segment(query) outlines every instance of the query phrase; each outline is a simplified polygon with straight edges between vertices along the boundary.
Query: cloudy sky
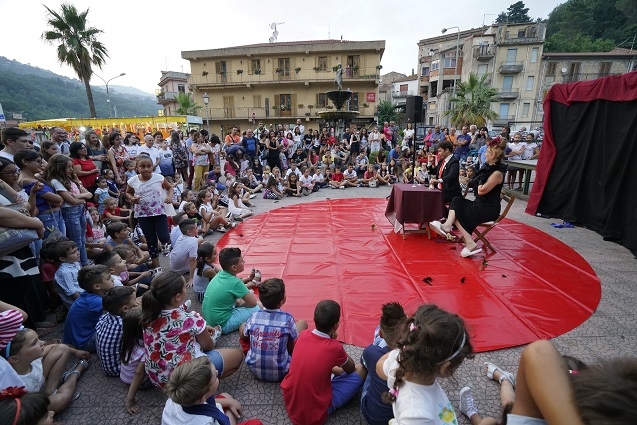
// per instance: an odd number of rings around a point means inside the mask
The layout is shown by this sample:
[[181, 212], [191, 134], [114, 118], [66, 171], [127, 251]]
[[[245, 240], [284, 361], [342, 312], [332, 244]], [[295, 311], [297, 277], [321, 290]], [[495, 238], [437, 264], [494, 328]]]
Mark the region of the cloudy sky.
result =
[[[197, 50], [267, 42], [272, 32], [268, 24], [285, 22], [278, 26], [278, 42], [322, 39], [343, 37], [348, 40], [386, 40], [386, 47], [382, 62], [384, 72], [395, 71], [408, 74], [417, 66], [417, 40], [439, 35], [443, 27], [456, 26], [466, 30], [490, 23], [515, 0], [494, 0], [487, 2], [472, 0], [439, 1], [407, 0], [392, 2], [385, 0], [330, 0], [310, 1], [272, 0], [209, 1], [125, 0], [94, 1], [90, 0], [71, 0], [77, 8], [83, 10], [90, 7], [89, 24], [104, 31], [100, 39], [108, 48], [110, 56], [105, 67], [95, 72], [107, 80], [121, 73], [127, 74], [110, 83], [134, 87], [153, 94], [163, 70], [190, 72], [189, 63], [181, 59], [181, 50]], [[76, 77], [71, 69], [58, 63], [55, 48], [42, 42], [40, 36], [47, 29], [44, 3], [52, 9], [59, 9], [60, 1], [22, 0], [0, 0], [0, 16], [4, 17], [1, 27], [3, 38], [0, 55], [70, 77]], [[546, 18], [560, 0], [526, 0], [530, 16]], [[91, 82], [94, 86], [104, 84], [95, 76]]]

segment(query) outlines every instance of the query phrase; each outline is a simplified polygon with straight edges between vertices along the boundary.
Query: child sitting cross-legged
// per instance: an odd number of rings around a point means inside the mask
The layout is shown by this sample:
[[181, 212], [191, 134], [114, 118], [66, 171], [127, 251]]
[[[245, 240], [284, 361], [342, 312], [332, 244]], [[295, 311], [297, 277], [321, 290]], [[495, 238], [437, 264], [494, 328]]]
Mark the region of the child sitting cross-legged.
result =
[[178, 273], [183, 274], [189, 272], [189, 279], [187, 282], [187, 287], [192, 287], [194, 278], [197, 258], [197, 252], [200, 241], [197, 237], [198, 230], [195, 221], [191, 219], [185, 219], [180, 222], [179, 227], [182, 233], [177, 239], [170, 253], [170, 265], [172, 270]]
[[364, 417], [370, 425], [385, 425], [394, 417], [391, 405], [386, 403], [382, 400], [382, 394], [388, 391], [387, 381], [379, 377], [376, 371], [376, 365], [379, 359], [394, 348], [397, 339], [401, 332], [407, 317], [402, 306], [396, 302], [391, 302], [383, 305], [378, 332], [378, 336], [374, 339], [374, 343], [365, 348], [361, 357], [361, 362], [368, 372], [363, 388], [361, 400], [361, 410]]
[[[227, 393], [223, 393], [215, 398], [214, 394], [219, 386], [218, 372], [208, 358], [201, 357], [183, 363], [174, 369], [165, 388], [168, 399], [162, 414], [162, 425], [196, 424], [225, 425], [236, 424], [237, 419], [241, 416], [241, 404]], [[241, 425], [263, 425], [260, 420], [253, 419], [241, 423]]]
[[[51, 402], [49, 409], [58, 413], [67, 407], [69, 403], [79, 398], [80, 394], [75, 392], [78, 379], [82, 373], [89, 365], [90, 354], [85, 351], [81, 351], [63, 344], [54, 344], [46, 345], [39, 338], [36, 332], [31, 329], [24, 328], [16, 333], [9, 344], [3, 352], [9, 363], [25, 384], [25, 389], [30, 392], [43, 392], [48, 396]], [[64, 371], [71, 356], [81, 358], [66, 374]]]
[[[220, 325], [224, 334], [238, 330], [241, 324], [249, 318], [251, 314], [259, 309], [256, 297], [245, 284], [256, 278], [254, 269], [248, 278], [241, 279], [236, 276], [245, 270], [245, 261], [239, 248], [224, 248], [219, 255], [219, 262], [223, 270], [216, 274], [206, 289], [202, 306], [202, 313], [207, 323], [212, 326]], [[244, 303], [241, 307], [235, 307], [235, 302], [239, 299], [243, 299]]]
[[246, 354], [246, 363], [251, 373], [259, 379], [273, 382], [277, 382], [284, 378], [288, 371], [294, 346], [299, 333], [307, 328], [307, 323], [303, 320], [296, 322], [291, 314], [281, 311], [282, 307], [286, 300], [285, 287], [283, 280], [276, 278], [272, 278], [263, 282], [259, 287], [259, 297], [264, 309], [253, 312], [247, 322], [240, 327], [240, 341], [242, 346], [249, 349]]
[[351, 399], [361, 388], [366, 377], [366, 370], [361, 364], [357, 364], [348, 356], [340, 342], [336, 340], [341, 314], [340, 305], [332, 300], [323, 300], [317, 304], [314, 314], [316, 329], [312, 331], [306, 330], [301, 333], [295, 345], [288, 375], [282, 380], [281, 387], [286, 409], [293, 425], [306, 425], [323, 424], [331, 413]]
[[79, 262], [81, 257], [76, 244], [74, 241], [60, 239], [59, 241], [54, 242], [50, 248], [51, 256], [55, 261], [59, 261], [60, 264], [56, 272], [54, 277], [58, 290], [58, 294], [64, 306], [69, 309], [74, 302], [80, 295], [84, 291], [78, 283], [78, 274], [81, 267]]
[[134, 288], [124, 286], [113, 288], [106, 293], [102, 301], [103, 307], [106, 313], [101, 316], [96, 325], [96, 350], [104, 372], [105, 376], [120, 376], [120, 353], [122, 338], [122, 317], [131, 309], [135, 307], [136, 303], [136, 296]]
[[64, 343], [74, 346], [76, 348], [92, 352], [96, 352], [95, 339], [95, 327], [103, 311], [102, 298], [114, 285], [109, 269], [103, 265], [90, 265], [82, 268], [78, 274], [78, 283], [84, 290], [72, 305], [67, 316], [64, 331]]

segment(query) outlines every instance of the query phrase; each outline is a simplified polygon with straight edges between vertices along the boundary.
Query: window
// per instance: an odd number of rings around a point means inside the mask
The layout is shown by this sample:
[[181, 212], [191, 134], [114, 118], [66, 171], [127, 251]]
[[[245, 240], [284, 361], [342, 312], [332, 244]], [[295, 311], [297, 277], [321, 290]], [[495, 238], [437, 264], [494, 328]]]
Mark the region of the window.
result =
[[549, 76], [555, 76], [557, 62], [548, 62], [546, 75]]
[[477, 74], [479, 77], [483, 75], [488, 73], [488, 65], [486, 64], [479, 64], [477, 70]]
[[290, 59], [288, 58], [280, 58], [279, 57], [278, 62], [277, 70], [281, 71], [276, 73], [278, 73], [280, 77], [289, 77], [290, 75]]
[[318, 67], [320, 71], [327, 71], [327, 57], [319, 57], [318, 60]]
[[316, 107], [318, 108], [322, 108], [326, 107], [327, 103], [326, 104], [327, 100], [326, 95], [325, 93], [317, 93]]
[[534, 76], [527, 76], [526, 85], [526, 90], [529, 91], [533, 90], [534, 78]]
[[262, 106], [261, 99], [261, 95], [253, 95], [253, 107], [256, 108], [261, 108]]
[[520, 38], [525, 38], [526, 36], [526, 29], [520, 29], [519, 28], [517, 37]]
[[181, 84], [179, 84], [178, 87], [178, 93], [185, 93], [185, 85]]
[[448, 52], [444, 54], [444, 68], [455, 68], [456, 64], [456, 58], [455, 51], [453, 52]]
[[510, 104], [508, 103], [500, 103], [499, 110], [499, 117], [501, 120], [508, 119], [509, 117], [509, 108]]
[[606, 76], [610, 75], [610, 72], [612, 63], [610, 62], [601, 62], [600, 65], [600, 72], [599, 70], [600, 77]]
[[249, 69], [249, 74], [255, 74], [255, 70], [259, 69], [261, 72], [261, 66], [260, 59], [252, 59], [251, 62], [250, 71]]
[[522, 117], [528, 117], [530, 109], [530, 103], [525, 103], [523, 104], [522, 113]]
[[226, 61], [220, 61], [219, 62], [215, 62], [215, 73], [225, 75], [227, 71]]
[[507, 64], [515, 64], [517, 55], [517, 48], [513, 48], [511, 49], [507, 49], [506, 65]]
[[539, 49], [538, 47], [534, 47], [536, 48], [532, 48], [530, 61], [531, 63], [535, 63], [538, 61]]
[[359, 109], [359, 93], [355, 92], [356, 93], [352, 93], [352, 97], [350, 98], [349, 105], [351, 111], [358, 111]]
[[513, 76], [505, 76], [503, 79], [503, 84], [502, 91], [505, 92], [510, 92], [514, 89], [512, 89], [513, 83]]
[[430, 68], [428, 67], [422, 67], [421, 77], [422, 76], [429, 76]]
[[439, 62], [438, 60], [431, 62], [431, 71], [434, 71], [439, 69]]
[[570, 64], [568, 71], [568, 81], [570, 82], [579, 81], [580, 65], [582, 64], [579, 62], [574, 62]]

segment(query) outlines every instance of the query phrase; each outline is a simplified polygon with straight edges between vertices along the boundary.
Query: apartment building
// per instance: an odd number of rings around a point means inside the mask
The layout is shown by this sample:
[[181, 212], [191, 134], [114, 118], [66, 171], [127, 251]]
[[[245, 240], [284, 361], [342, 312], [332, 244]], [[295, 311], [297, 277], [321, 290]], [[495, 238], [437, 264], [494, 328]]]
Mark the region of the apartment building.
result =
[[340, 63], [344, 69], [342, 88], [351, 90], [353, 94], [346, 108], [360, 113], [354, 124], [364, 125], [373, 121], [379, 96], [380, 63], [385, 47], [385, 41], [362, 41], [314, 40], [291, 42], [269, 43], [196, 51], [182, 51], [182, 57], [191, 63], [191, 72], [188, 83], [195, 101], [202, 106], [204, 93], [209, 97], [208, 107], [198, 112], [214, 133], [218, 128], [222, 133], [235, 124], [245, 128], [259, 121], [269, 124], [294, 123], [300, 118], [306, 127], [318, 128], [320, 119], [318, 111], [335, 108], [324, 94], [336, 88], [334, 81], [336, 66]]
[[415, 74], [394, 80], [392, 84], [391, 97], [391, 101], [395, 104], [401, 106], [406, 106], [406, 98], [409, 96], [413, 96], [418, 95], [418, 75]]
[[158, 84], [160, 89], [156, 90], [157, 103], [162, 106], [161, 107], [158, 115], [170, 116], [171, 115], [177, 115], [176, 111], [179, 107], [178, 103], [175, 99], [179, 93], [190, 93], [188, 86], [188, 79], [190, 74], [181, 72], [169, 71], [161, 71], [162, 75]]

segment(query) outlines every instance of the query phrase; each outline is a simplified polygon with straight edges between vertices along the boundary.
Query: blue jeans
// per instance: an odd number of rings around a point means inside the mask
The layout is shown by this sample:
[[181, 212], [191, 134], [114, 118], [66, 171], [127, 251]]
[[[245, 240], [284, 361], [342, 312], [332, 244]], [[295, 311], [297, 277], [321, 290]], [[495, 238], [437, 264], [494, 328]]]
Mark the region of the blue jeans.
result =
[[57, 210], [57, 211], [42, 213], [36, 217], [43, 223], [44, 227], [44, 235], [43, 239], [46, 239], [54, 230], [58, 230], [62, 235], [66, 235], [66, 227], [63, 215], [61, 210]]
[[80, 262], [83, 267], [89, 263], [85, 244], [86, 240], [86, 217], [84, 213], [84, 205], [77, 205], [79, 206], [66, 207], [61, 209], [63, 218], [66, 226], [66, 236], [77, 244], [77, 248], [80, 254]]

